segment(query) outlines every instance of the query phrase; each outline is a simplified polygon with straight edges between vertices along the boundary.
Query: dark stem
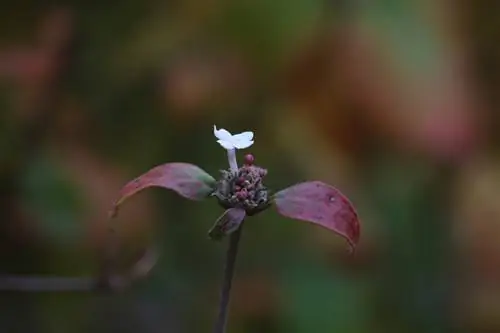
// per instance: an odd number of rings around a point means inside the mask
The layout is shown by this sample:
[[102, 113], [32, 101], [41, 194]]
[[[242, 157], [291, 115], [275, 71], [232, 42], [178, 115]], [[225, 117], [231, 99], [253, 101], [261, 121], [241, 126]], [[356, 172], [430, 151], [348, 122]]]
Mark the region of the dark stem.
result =
[[230, 298], [230, 294], [234, 272], [236, 257], [237, 257], [238, 249], [239, 242], [243, 226], [243, 223], [235, 232], [230, 235], [229, 244], [228, 249], [226, 255], [226, 259], [224, 271], [224, 275], [222, 285], [220, 297], [218, 318], [214, 327], [213, 333], [225, 333], [226, 324], [227, 320], [228, 308]]

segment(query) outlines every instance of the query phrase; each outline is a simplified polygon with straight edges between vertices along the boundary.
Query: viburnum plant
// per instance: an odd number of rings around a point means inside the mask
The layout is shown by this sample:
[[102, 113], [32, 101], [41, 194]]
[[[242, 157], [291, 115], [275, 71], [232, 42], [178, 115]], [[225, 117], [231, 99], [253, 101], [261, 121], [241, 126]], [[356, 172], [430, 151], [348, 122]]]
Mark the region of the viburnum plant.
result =
[[112, 217], [116, 216], [119, 206], [128, 198], [142, 190], [151, 187], [161, 187], [172, 190], [183, 197], [192, 200], [201, 200], [213, 196], [225, 210], [208, 232], [209, 237], [214, 240], [220, 240], [230, 235], [220, 300], [219, 313], [213, 333], [225, 333], [228, 303], [240, 235], [246, 218], [257, 214], [272, 206], [281, 214], [287, 217], [316, 224], [336, 233], [346, 239], [353, 251], [358, 242], [360, 233], [360, 226], [357, 214], [353, 206], [345, 196], [337, 189], [320, 181], [311, 181], [299, 183], [274, 193], [264, 185], [264, 180], [267, 175], [267, 170], [256, 165], [254, 156], [250, 154], [245, 155], [243, 165], [238, 167], [235, 150], [249, 148], [253, 143], [254, 132], [249, 131], [234, 135], [224, 129], [217, 129], [214, 124], [213, 131], [218, 143], [227, 151], [229, 169], [221, 171], [218, 181], [199, 167], [193, 164], [176, 162], [159, 165], [126, 184], [120, 191], [118, 200], [114, 203]]

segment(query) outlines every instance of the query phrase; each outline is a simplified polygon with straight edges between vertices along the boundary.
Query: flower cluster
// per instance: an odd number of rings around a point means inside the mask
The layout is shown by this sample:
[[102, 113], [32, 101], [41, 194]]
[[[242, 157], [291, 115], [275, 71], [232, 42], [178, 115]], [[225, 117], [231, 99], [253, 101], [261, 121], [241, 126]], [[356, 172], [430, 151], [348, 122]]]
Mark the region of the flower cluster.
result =
[[250, 154], [246, 154], [243, 167], [238, 167], [236, 156], [236, 149], [244, 149], [253, 145], [253, 132], [245, 132], [234, 135], [224, 129], [218, 129], [214, 125], [213, 130], [218, 142], [227, 152], [229, 170], [221, 170], [221, 178], [217, 180], [196, 165], [176, 162], [159, 165], [125, 185], [113, 207], [112, 216], [116, 216], [119, 206], [128, 198], [142, 190], [151, 187], [161, 187], [172, 190], [181, 196], [193, 200], [201, 200], [211, 196], [216, 197], [219, 203], [225, 210], [207, 233], [212, 240], [220, 240], [231, 234], [228, 251], [218, 320], [214, 332], [224, 332], [230, 287], [241, 229], [246, 217], [254, 215], [273, 205], [282, 216], [313, 223], [332, 231], [345, 238], [353, 250], [359, 239], [360, 228], [357, 214], [352, 205], [345, 196], [332, 186], [319, 181], [310, 181], [296, 184], [271, 195], [263, 183], [268, 170], [254, 165], [255, 157]]
[[221, 176], [218, 181], [198, 166], [191, 164], [178, 162], [162, 164], [150, 170], [127, 184], [122, 188], [119, 199], [114, 203], [113, 216], [117, 214], [118, 207], [128, 198], [142, 190], [151, 187], [163, 187], [174, 191], [181, 196], [191, 200], [201, 200], [211, 196], [216, 197], [220, 205], [227, 210], [218, 218], [208, 235], [213, 239], [219, 239], [230, 234], [238, 229], [247, 216], [252, 216], [272, 206], [283, 216], [316, 224], [334, 232], [345, 238], [353, 249], [358, 242], [360, 230], [358, 217], [354, 208], [347, 198], [339, 191], [333, 187], [320, 181], [311, 181], [299, 183], [272, 194], [264, 185], [263, 181], [268, 171], [254, 164], [255, 158], [250, 154], [246, 154], [243, 166], [238, 167], [235, 150], [248, 148], [253, 144], [254, 133], [249, 131], [233, 135], [225, 129], [218, 129], [214, 126], [213, 131], [218, 143], [227, 151], [229, 170], [221, 170]]
[[253, 165], [254, 157], [250, 154], [245, 157], [245, 164], [235, 173], [231, 171], [221, 170], [221, 179], [217, 182], [217, 186], [212, 195], [217, 197], [221, 206], [225, 208], [241, 208], [245, 210], [247, 215], [250, 216], [265, 209], [270, 205], [270, 201], [268, 189], [264, 186], [263, 182], [264, 178], [267, 174], [267, 170], [263, 168]]

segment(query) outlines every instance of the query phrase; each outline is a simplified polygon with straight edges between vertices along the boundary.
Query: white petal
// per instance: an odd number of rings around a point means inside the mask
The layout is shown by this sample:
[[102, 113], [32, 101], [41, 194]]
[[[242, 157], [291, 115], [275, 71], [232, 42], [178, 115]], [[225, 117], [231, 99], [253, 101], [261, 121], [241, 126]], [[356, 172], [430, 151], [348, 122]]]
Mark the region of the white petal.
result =
[[232, 136], [234, 142], [235, 141], [250, 141], [253, 139], [254, 133], [250, 131], [248, 131], [246, 132], [240, 133]]
[[234, 149], [235, 147], [232, 142], [224, 140], [218, 140], [217, 142], [224, 148], [227, 150]]
[[227, 141], [231, 140], [231, 136], [232, 137], [231, 133], [224, 129], [217, 130], [216, 126], [214, 124], [214, 130], [213, 128], [214, 134], [219, 140], [227, 140]]
[[233, 142], [234, 147], [238, 149], [244, 149], [250, 147], [252, 144], [253, 146], [254, 141], [248, 140], [240, 141]]

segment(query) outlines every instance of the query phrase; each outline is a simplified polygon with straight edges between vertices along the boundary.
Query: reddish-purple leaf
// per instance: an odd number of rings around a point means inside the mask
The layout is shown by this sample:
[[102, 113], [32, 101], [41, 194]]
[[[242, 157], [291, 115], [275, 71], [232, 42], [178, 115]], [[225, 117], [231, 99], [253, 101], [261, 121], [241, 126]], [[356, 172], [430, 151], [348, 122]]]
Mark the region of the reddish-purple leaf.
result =
[[138, 192], [150, 187], [161, 187], [172, 190], [183, 197], [192, 200], [201, 200], [207, 197], [213, 190], [217, 181], [202, 169], [195, 165], [186, 163], [167, 163], [154, 168], [126, 184], [121, 190], [119, 194], [119, 199], [115, 202], [111, 216], [116, 216], [118, 207], [127, 199]]
[[274, 199], [278, 212], [284, 216], [317, 224], [328, 229], [333, 231], [347, 239], [353, 250], [359, 240], [360, 228], [358, 217], [354, 207], [342, 193], [330, 185], [317, 181], [311, 181], [294, 185], [279, 192], [274, 195]]
[[218, 240], [225, 236], [230, 234], [238, 229], [243, 221], [246, 215], [245, 210], [240, 208], [230, 208], [223, 213], [217, 220], [214, 225], [209, 232], [209, 236], [211, 239]]

